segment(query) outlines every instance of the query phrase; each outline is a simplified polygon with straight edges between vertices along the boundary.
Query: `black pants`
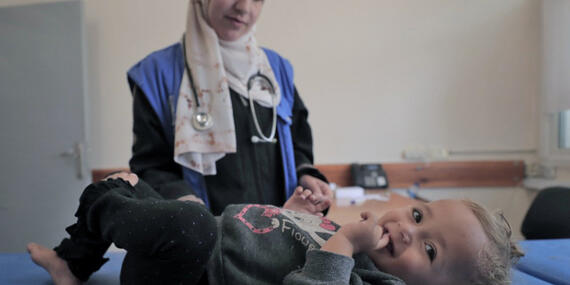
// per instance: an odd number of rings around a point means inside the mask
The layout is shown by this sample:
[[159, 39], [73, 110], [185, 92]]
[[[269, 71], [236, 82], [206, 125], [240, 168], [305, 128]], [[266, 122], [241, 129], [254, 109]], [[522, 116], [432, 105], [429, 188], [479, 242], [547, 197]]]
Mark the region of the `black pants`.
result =
[[216, 241], [216, 221], [205, 206], [194, 202], [171, 200], [165, 200], [142, 180], [134, 187], [121, 179], [116, 180], [102, 181], [89, 185], [82, 194], [79, 207], [76, 213], [77, 222], [66, 229], [71, 238], [65, 238], [55, 250], [59, 257], [67, 261], [69, 268], [78, 279], [85, 281], [107, 261], [102, 257], [112, 242], [118, 247], [128, 250], [123, 263], [121, 273], [121, 284], [196, 284], [203, 273]]

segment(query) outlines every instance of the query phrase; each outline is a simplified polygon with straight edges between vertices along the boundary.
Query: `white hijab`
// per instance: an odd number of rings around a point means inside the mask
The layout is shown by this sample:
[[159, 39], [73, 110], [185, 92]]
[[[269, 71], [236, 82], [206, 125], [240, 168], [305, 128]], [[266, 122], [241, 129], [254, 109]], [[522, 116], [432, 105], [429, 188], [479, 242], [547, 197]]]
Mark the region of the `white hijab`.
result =
[[[267, 90], [251, 90], [249, 95], [261, 106], [268, 107], [279, 104], [280, 98], [280, 91], [272, 69], [264, 52], [257, 44], [254, 34], [254, 27], [250, 32], [233, 42], [224, 41], [218, 38], [217, 34], [207, 23], [208, 7], [210, 0], [190, 0], [187, 18], [186, 34], [184, 38], [186, 59], [190, 69], [191, 75], [185, 71], [182, 79], [176, 110], [174, 158], [175, 162], [205, 175], [216, 175], [216, 161], [224, 157], [226, 153], [236, 152], [236, 139], [233, 115], [229, 87], [247, 99], [248, 95], [247, 82], [250, 77], [259, 71], [270, 79], [275, 88], [276, 100]], [[197, 108], [190, 82], [191, 76], [200, 102], [199, 111], [206, 112], [212, 117], [214, 124], [211, 129], [204, 131], [197, 131], [192, 125], [192, 117]]]

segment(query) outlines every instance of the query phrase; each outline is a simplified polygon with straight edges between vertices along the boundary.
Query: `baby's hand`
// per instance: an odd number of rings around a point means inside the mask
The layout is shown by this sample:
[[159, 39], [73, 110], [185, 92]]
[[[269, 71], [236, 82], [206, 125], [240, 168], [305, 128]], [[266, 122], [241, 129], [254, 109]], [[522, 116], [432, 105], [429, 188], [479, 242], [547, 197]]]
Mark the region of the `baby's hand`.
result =
[[385, 233], [382, 227], [378, 223], [378, 217], [370, 212], [361, 212], [362, 221], [351, 223], [342, 226], [338, 233], [344, 235], [350, 242], [352, 244], [354, 253], [362, 252], [366, 252], [379, 249], [385, 247], [389, 241], [389, 234]]
[[299, 185], [295, 190], [293, 194], [285, 203], [283, 207], [285, 209], [322, 216], [322, 211], [330, 206], [330, 200], [320, 201], [317, 200], [309, 189], [304, 189]]

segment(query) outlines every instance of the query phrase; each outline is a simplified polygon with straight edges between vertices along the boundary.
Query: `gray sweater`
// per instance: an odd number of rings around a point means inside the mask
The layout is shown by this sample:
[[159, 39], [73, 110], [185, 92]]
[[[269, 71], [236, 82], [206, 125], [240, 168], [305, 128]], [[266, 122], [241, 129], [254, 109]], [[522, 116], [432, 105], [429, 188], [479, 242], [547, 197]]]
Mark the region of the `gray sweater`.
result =
[[218, 241], [208, 265], [208, 276], [210, 284], [348, 284], [406, 285], [403, 281], [396, 277], [379, 271], [365, 254], [358, 254], [351, 258], [341, 255], [319, 250], [322, 245], [341, 227], [325, 218], [296, 212], [266, 205], [230, 205], [218, 219]]

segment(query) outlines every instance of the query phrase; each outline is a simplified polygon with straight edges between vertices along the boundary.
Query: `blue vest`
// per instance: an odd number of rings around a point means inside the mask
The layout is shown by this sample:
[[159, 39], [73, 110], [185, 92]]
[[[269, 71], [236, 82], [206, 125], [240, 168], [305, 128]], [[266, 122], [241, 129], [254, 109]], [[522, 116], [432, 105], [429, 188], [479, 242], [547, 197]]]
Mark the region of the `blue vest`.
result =
[[[174, 132], [176, 105], [178, 98], [180, 86], [184, 70], [184, 59], [181, 42], [152, 53], [136, 64], [127, 72], [128, 81], [132, 91], [135, 85], [142, 90], [159, 118], [169, 144], [174, 145]], [[294, 100], [293, 69], [290, 63], [274, 51], [267, 49], [263, 49], [266, 54], [280, 88], [281, 92], [281, 101], [277, 108], [277, 129], [285, 179], [285, 189], [286, 198], [290, 198], [297, 183], [297, 179], [292, 138], [290, 128], [292, 121], [292, 111]], [[203, 201], [209, 206], [209, 201], [203, 175], [183, 166], [183, 177]]]

